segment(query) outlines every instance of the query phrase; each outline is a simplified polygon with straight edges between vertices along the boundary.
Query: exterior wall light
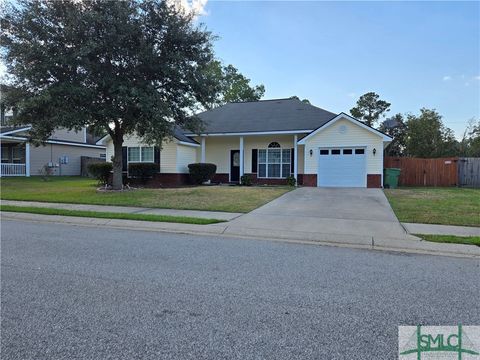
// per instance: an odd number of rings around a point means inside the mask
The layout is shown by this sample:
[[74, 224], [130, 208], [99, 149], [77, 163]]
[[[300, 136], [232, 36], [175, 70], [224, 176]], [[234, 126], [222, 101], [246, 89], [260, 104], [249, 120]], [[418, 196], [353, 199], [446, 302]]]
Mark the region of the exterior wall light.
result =
[[373, 155], [375, 156], [377, 151], [375, 147], [373, 150]]
[[314, 155], [313, 154], [313, 150], [311, 148], [309, 152], [310, 156]]

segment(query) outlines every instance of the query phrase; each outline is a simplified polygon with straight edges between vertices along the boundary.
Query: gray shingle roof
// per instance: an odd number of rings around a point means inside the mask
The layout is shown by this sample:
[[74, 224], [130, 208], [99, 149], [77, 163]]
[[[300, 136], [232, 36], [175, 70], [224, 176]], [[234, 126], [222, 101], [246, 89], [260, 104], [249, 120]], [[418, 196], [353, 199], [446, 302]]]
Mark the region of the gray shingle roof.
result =
[[198, 144], [198, 142], [197, 142], [191, 138], [184, 135], [185, 131], [183, 130], [177, 126], [176, 126], [174, 130], [174, 136], [177, 140], [193, 144]]
[[13, 132], [28, 128], [30, 126], [2, 126], [0, 129], [0, 133], [2, 134], [10, 132]]
[[278, 99], [274, 100], [267, 100], [252, 102], [229, 103], [220, 107], [196, 115], [204, 122], [204, 133], [210, 134], [215, 133], [262, 132], [269, 131], [284, 131], [313, 130], [324, 124], [329, 120], [336, 116], [336, 114], [300, 101], [296, 99]]

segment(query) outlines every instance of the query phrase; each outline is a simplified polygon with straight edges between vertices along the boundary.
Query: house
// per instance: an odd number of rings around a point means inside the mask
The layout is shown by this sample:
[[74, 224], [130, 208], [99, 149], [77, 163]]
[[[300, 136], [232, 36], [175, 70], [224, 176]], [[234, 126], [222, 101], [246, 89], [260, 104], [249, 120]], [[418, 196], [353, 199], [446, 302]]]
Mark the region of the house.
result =
[[[161, 151], [143, 143], [134, 135], [126, 138], [123, 151], [124, 157], [124, 172], [128, 169], [127, 163], [140, 162], [153, 162], [159, 164], [158, 173], [154, 181], [160, 185], [180, 185], [188, 182], [188, 164], [196, 162], [213, 163], [217, 165], [217, 172], [213, 181], [224, 183], [238, 183], [243, 174], [250, 174], [254, 183], [265, 184], [284, 184], [288, 176], [294, 176], [300, 185], [312, 186], [365, 187], [381, 187], [383, 174], [383, 149], [392, 139], [385, 134], [344, 113], [336, 114], [300, 101], [296, 99], [278, 99], [250, 102], [230, 103], [197, 115], [204, 121], [204, 130], [199, 134], [177, 129], [172, 140], [163, 144]], [[113, 154], [113, 143], [107, 135], [96, 144], [106, 145], [107, 162]]]
[[81, 157], [84, 156], [105, 159], [105, 147], [87, 141], [87, 132], [85, 127], [79, 132], [62, 129], [57, 129], [45, 143], [44, 145], [34, 146], [28, 142], [30, 126], [9, 126], [8, 122], [2, 117], [2, 125], [0, 129], [1, 156], [0, 177], [15, 176], [22, 176], [39, 175], [47, 165], [53, 175], [80, 175], [81, 171]]

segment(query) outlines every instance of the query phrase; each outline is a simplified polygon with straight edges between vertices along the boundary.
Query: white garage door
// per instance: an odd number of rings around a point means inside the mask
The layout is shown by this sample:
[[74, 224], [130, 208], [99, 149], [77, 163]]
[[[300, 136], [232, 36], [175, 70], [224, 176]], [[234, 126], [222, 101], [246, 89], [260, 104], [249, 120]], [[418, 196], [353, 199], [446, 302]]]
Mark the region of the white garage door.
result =
[[357, 147], [349, 148], [323, 148], [319, 149], [319, 159], [317, 179], [317, 185], [321, 187], [366, 187], [366, 163], [365, 148]]

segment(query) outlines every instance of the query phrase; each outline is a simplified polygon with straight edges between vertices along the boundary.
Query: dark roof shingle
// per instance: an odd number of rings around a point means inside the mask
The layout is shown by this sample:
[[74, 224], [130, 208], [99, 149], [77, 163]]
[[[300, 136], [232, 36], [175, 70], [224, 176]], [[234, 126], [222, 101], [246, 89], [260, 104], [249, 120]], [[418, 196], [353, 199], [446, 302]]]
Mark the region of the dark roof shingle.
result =
[[253, 102], [248, 102], [230, 103], [208, 111], [203, 112], [197, 115], [204, 122], [204, 129], [203, 133], [209, 134], [218, 133], [236, 133], [251, 132], [284, 131], [314, 130], [336, 116], [336, 114], [300, 101], [296, 99], [277, 99], [275, 100], [265, 100]]

